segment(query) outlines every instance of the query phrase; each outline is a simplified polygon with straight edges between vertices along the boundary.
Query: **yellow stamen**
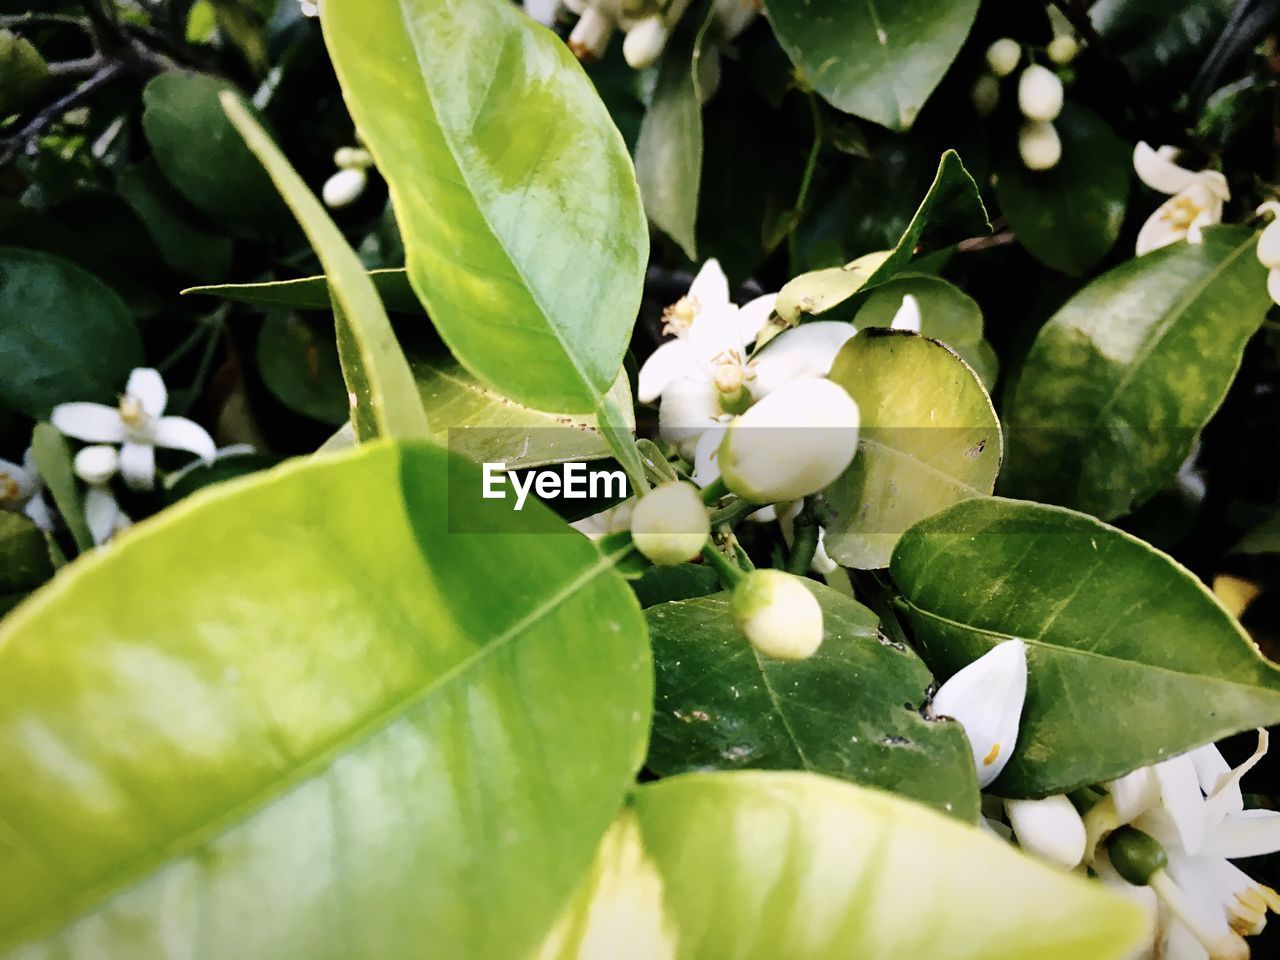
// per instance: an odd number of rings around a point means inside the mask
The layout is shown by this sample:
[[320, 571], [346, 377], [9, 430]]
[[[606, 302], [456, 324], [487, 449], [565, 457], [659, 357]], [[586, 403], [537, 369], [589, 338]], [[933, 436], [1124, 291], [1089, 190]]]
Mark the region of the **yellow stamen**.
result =
[[996, 742], [992, 747], [990, 751], [983, 760], [983, 766], [988, 766], [994, 763], [999, 755], [1001, 747], [1000, 743]]
[[136, 428], [142, 426], [148, 418], [140, 400], [128, 393], [120, 397], [118, 409], [121, 418], [126, 425], [132, 428]]
[[687, 332], [696, 318], [700, 309], [697, 299], [685, 296], [664, 310], [663, 317], [665, 322], [662, 333], [680, 336]]
[[17, 501], [21, 493], [21, 489], [17, 481], [8, 472], [0, 471], [0, 504], [5, 504]]

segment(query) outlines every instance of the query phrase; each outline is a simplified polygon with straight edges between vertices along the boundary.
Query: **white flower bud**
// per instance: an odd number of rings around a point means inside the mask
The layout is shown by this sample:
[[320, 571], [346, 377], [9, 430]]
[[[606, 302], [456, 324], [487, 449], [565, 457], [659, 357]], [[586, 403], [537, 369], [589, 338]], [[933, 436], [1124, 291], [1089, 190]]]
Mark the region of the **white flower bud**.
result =
[[1023, 124], [1020, 130], [1018, 145], [1020, 155], [1025, 166], [1031, 171], [1043, 171], [1051, 169], [1057, 165], [1061, 158], [1062, 148], [1059, 135], [1051, 122], [1032, 121]]
[[362, 194], [367, 184], [367, 173], [362, 169], [356, 168], [340, 169], [325, 182], [322, 192], [324, 203], [331, 208], [339, 208], [351, 204]]
[[1047, 54], [1050, 60], [1056, 64], [1065, 65], [1071, 62], [1076, 56], [1079, 50], [1079, 44], [1073, 36], [1063, 34], [1055, 37], [1049, 44], [1047, 48]]
[[1272, 213], [1275, 217], [1264, 229], [1259, 238], [1256, 250], [1257, 256], [1262, 265], [1270, 269], [1280, 268], [1280, 205], [1274, 201], [1268, 201], [1258, 207], [1258, 214]]
[[772, 658], [793, 661], [806, 659], [818, 650], [823, 638], [823, 613], [816, 599], [799, 578], [779, 570], [763, 569], [749, 572], [735, 588], [730, 605], [731, 613], [740, 631], [757, 651]]
[[1027, 67], [1021, 74], [1018, 84], [1018, 101], [1021, 111], [1029, 120], [1052, 121], [1061, 113], [1064, 100], [1064, 90], [1060, 79], [1050, 70], [1042, 66], [1034, 64]]
[[362, 148], [346, 146], [335, 151], [334, 158], [334, 165], [341, 169], [356, 168], [366, 168], [372, 165], [372, 158], [368, 151]]
[[857, 450], [859, 408], [844, 389], [827, 379], [809, 379], [790, 382], [763, 398], [730, 424], [718, 452], [722, 476], [729, 489], [750, 502], [764, 504], [801, 499], [826, 487], [845, 471]]
[[1269, 270], [1267, 285], [1269, 294], [1274, 303], [1280, 306], [1280, 268], [1273, 268]]
[[669, 34], [661, 16], [655, 15], [641, 20], [627, 32], [623, 45], [624, 60], [634, 69], [641, 70], [652, 66], [658, 59], [664, 50]]
[[660, 565], [671, 565], [686, 561], [697, 554], [706, 542], [710, 531], [709, 517], [698, 488], [684, 482], [675, 482], [662, 485], [642, 497], [635, 506], [631, 518], [631, 533], [636, 548], [653, 563]]
[[1029, 853], [1069, 870], [1074, 869], [1083, 860], [1086, 848], [1086, 831], [1083, 819], [1065, 795], [1055, 795], [1037, 800], [1005, 800], [1005, 810], [1020, 846]]
[[1026, 647], [1022, 640], [1012, 639], [1001, 643], [951, 677], [935, 694], [930, 708], [935, 717], [948, 716], [961, 723], [969, 740], [977, 769], [979, 786], [986, 787], [999, 776], [1009, 759], [1016, 743], [1027, 683]]
[[81, 449], [74, 458], [73, 467], [76, 476], [89, 485], [94, 486], [105, 484], [119, 471], [119, 455], [116, 447], [105, 445], [93, 445]]
[[582, 10], [580, 18], [568, 38], [567, 43], [570, 49], [580, 61], [597, 61], [602, 58], [607, 48], [615, 27], [614, 21], [597, 6], [591, 5]]
[[1019, 42], [1007, 37], [996, 40], [988, 49], [986, 53], [986, 61], [992, 72], [998, 77], [1007, 76], [1013, 72], [1020, 60], [1022, 51]]
[[971, 99], [976, 112], [982, 117], [986, 117], [993, 113], [998, 105], [999, 99], [999, 83], [996, 77], [990, 74], [984, 73], [977, 80], [972, 88]]

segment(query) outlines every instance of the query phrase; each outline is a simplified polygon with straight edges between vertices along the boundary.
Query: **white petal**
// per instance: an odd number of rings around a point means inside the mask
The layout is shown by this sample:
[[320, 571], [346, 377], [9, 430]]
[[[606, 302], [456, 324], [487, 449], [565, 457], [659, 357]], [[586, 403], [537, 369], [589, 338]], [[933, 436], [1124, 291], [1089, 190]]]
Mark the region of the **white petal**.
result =
[[761, 330], [769, 320], [775, 308], [777, 297], [776, 292], [756, 298], [739, 308], [736, 317], [736, 323], [741, 340], [745, 345], [754, 342]]
[[125, 443], [120, 452], [120, 470], [127, 486], [134, 490], [151, 490], [154, 486], [155, 466], [154, 447], [148, 444]]
[[[1246, 761], [1222, 776], [1216, 764], [1211, 772], [1217, 775], [1217, 780], [1204, 790], [1208, 796], [1206, 803], [1206, 827], [1211, 830], [1224, 816], [1243, 812], [1244, 804], [1240, 783], [1244, 775], [1254, 768], [1266, 754], [1269, 746], [1269, 733], [1264, 729], [1259, 729], [1257, 746], [1254, 752]], [[1214, 747], [1209, 747], [1224, 767], [1225, 761]], [[1201, 776], [1201, 783], [1204, 788], [1205, 778]], [[1201, 768], [1197, 767], [1198, 775]]]
[[631, 27], [624, 38], [623, 49], [624, 58], [629, 66], [638, 70], [646, 69], [656, 63], [665, 48], [669, 35], [669, 31], [661, 15], [656, 14], [642, 19]]
[[1211, 743], [1190, 751], [1185, 755], [1193, 764], [1202, 792], [1207, 796], [1212, 795], [1231, 773], [1231, 768], [1215, 745]]
[[150, 368], [137, 368], [132, 371], [127, 384], [125, 392], [139, 401], [146, 413], [152, 417], [158, 417], [162, 415], [167, 404], [168, 395], [162, 376], [157, 370]]
[[86, 491], [84, 503], [85, 519], [95, 545], [100, 545], [106, 542], [115, 530], [119, 507], [113, 495], [104, 487], [94, 487]]
[[1221, 216], [1220, 211], [1216, 218], [1211, 210], [1202, 210], [1192, 221], [1187, 229], [1187, 242], [1196, 246], [1203, 242], [1203, 228], [1220, 222]]
[[1280, 851], [1280, 812], [1265, 810], [1248, 810], [1240, 813], [1229, 815], [1211, 829], [1202, 846], [1202, 851], [1205, 855], [1233, 859], [1263, 855]]
[[332, 209], [339, 209], [353, 203], [363, 194], [368, 182], [368, 174], [364, 168], [348, 168], [339, 170], [330, 176], [322, 186], [321, 195], [326, 206]]
[[683, 378], [702, 378], [702, 370], [694, 361], [692, 352], [687, 342], [678, 338], [661, 344], [645, 362], [640, 369], [638, 379], [637, 399], [643, 403], [651, 403], [658, 398], [672, 381]]
[[125, 426], [116, 408], [94, 403], [74, 402], [61, 404], [53, 408], [50, 419], [53, 425], [66, 436], [92, 443], [119, 443], [125, 439]]
[[0, 503], [20, 503], [32, 495], [34, 487], [33, 476], [24, 466], [6, 460], [0, 459], [0, 498], [4, 495], [5, 481], [11, 481], [16, 487], [16, 494], [11, 502], [0, 499]]
[[921, 332], [922, 320], [918, 299], [910, 294], [906, 294], [890, 325], [890, 329], [897, 330], [905, 330], [917, 333]]
[[77, 453], [73, 462], [74, 473], [83, 481], [94, 486], [106, 484], [119, 470], [119, 454], [115, 447], [106, 445], [92, 445], [84, 448]]
[[1256, 250], [1257, 258], [1262, 264], [1270, 269], [1280, 267], [1280, 219], [1276, 219], [1265, 227], [1259, 238]]
[[545, 26], [550, 27], [554, 25], [561, 5], [560, 0], [524, 0], [524, 9], [527, 15]]
[[700, 310], [689, 328], [685, 339], [694, 361], [708, 378], [714, 377], [716, 366], [728, 360], [745, 361], [745, 343], [739, 332], [737, 319], [738, 307], [728, 305], [709, 310], [704, 308]]
[[720, 477], [720, 471], [718, 459], [718, 449], [727, 428], [723, 425], [716, 424], [704, 431], [698, 440], [695, 449], [692, 479], [699, 486], [705, 488]]
[[782, 386], [795, 380], [826, 376], [839, 350], [857, 332], [852, 324], [835, 321], [820, 321], [806, 324], [783, 332], [770, 341], [750, 362], [749, 369], [755, 376], [747, 382], [754, 398], [762, 399]]
[[212, 463], [216, 456], [216, 447], [212, 438], [204, 428], [195, 422], [183, 417], [163, 417], [155, 424], [153, 434], [154, 443], [161, 447], [186, 451], [196, 454], [207, 464]]
[[730, 292], [727, 278], [717, 259], [713, 258], [706, 261], [693, 281], [686, 296], [697, 301], [697, 305], [700, 310], [716, 310], [730, 305]]
[[717, 393], [713, 385], [706, 380], [680, 379], [672, 382], [664, 392], [659, 414], [659, 435], [669, 443], [676, 445], [685, 459], [693, 459], [697, 441], [705, 431], [719, 423], [721, 415]]
[[1177, 155], [1177, 151], [1167, 145], [1158, 151], [1154, 150], [1145, 142], [1139, 142], [1135, 148], [1133, 159], [1134, 169], [1140, 179], [1151, 189], [1170, 195], [1177, 194], [1191, 185], [1197, 177], [1197, 172], [1189, 170], [1174, 163], [1172, 157]]
[[1151, 767], [1142, 767], [1106, 784], [1115, 805], [1118, 824], [1123, 825], [1131, 822], [1158, 802], [1160, 797], [1159, 784]]
[[1280, 305], [1280, 268], [1272, 268], [1268, 273], [1267, 288], [1270, 296], [1274, 303]]
[[1026, 645], [1022, 640], [1014, 639], [999, 644], [952, 676], [938, 691], [931, 704], [934, 716], [949, 716], [961, 722], [970, 743], [978, 773], [979, 787], [985, 787], [996, 779], [1008, 761], [1016, 744], [1027, 683]]
[[1069, 870], [1075, 868], [1084, 858], [1086, 843], [1086, 831], [1082, 818], [1065, 795], [1056, 795], [1037, 800], [1005, 800], [1005, 809], [1020, 846], [1029, 852]]
[[39, 529], [48, 532], [53, 530], [53, 519], [52, 514], [42, 494], [38, 493], [29, 500], [24, 509], [25, 514]]
[[1204, 837], [1206, 808], [1193, 762], [1184, 755], [1154, 765], [1154, 774], [1160, 786], [1162, 806], [1172, 820], [1184, 850], [1191, 855], [1197, 854]]

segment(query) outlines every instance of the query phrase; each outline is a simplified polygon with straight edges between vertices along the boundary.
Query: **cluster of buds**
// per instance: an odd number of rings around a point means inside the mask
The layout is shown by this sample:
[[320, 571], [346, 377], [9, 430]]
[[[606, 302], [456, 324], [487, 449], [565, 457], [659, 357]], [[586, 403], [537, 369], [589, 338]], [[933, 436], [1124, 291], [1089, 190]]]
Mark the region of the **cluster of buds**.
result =
[[1280, 305], [1280, 202], [1268, 201], [1260, 205], [1257, 211], [1259, 215], [1270, 215], [1273, 219], [1261, 233], [1256, 249], [1257, 256], [1262, 265], [1268, 269], [1268, 291], [1273, 302]]
[[344, 207], [352, 203], [362, 195], [368, 183], [368, 171], [373, 165], [373, 159], [367, 150], [362, 147], [347, 147], [338, 148], [334, 155], [334, 163], [338, 169], [325, 183], [321, 194], [326, 205], [334, 209]]

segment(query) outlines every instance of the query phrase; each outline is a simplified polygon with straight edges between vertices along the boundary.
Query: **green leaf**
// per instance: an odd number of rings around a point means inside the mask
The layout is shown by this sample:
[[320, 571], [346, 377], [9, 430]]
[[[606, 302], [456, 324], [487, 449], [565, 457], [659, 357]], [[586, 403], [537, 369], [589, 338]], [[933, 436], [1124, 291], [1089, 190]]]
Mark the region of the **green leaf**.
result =
[[287, 407], [305, 416], [333, 425], [341, 424], [347, 419], [349, 408], [343, 373], [332, 334], [320, 334], [307, 322], [294, 315], [271, 314], [265, 318], [257, 341], [256, 355], [259, 372], [268, 390]]
[[72, 566], [0, 627], [0, 819], [6, 827], [0, 862], [0, 953], [9, 956], [92, 954], [147, 960], [197, 954], [212, 958], [517, 957], [536, 944], [578, 883], [643, 756], [652, 690], [643, 618], [611, 561], [578, 536], [529, 532], [555, 520], [533, 504], [490, 537], [455, 534], [449, 476], [481, 484], [480, 470], [432, 446], [379, 444], [296, 464], [200, 494]]
[[1029, 688], [1019, 737], [1008, 766], [993, 788], [1001, 796], [1042, 796], [1109, 779], [1236, 732], [1280, 722], [1280, 669], [1262, 658], [1255, 645], [1198, 580], [1156, 549], [1091, 517], [1060, 508], [1003, 499], [965, 501], [916, 525], [903, 537], [894, 554], [891, 571], [907, 602], [909, 619], [926, 660], [940, 677], [948, 676], [1007, 638], [1019, 637], [1028, 643]]
[[48, 544], [42, 531], [26, 517], [12, 512], [0, 510], [0, 615], [4, 614], [30, 592], [52, 577], [53, 571]]
[[1258, 555], [1280, 553], [1280, 512], [1276, 512], [1260, 523], [1247, 533], [1231, 551], [1232, 553]]
[[388, 184], [404, 236], [410, 280], [451, 351], [479, 379], [517, 401], [539, 409], [590, 412], [613, 384], [625, 353], [640, 301], [648, 254], [648, 233], [634, 172], [622, 139], [582, 69], [563, 42], [505, 0], [368, 0], [358, 4], [328, 3], [322, 9], [326, 40], [350, 110]]
[[330, 284], [339, 352], [349, 391], [357, 436], [362, 440], [378, 437], [426, 437], [429, 428], [411, 372], [374, 286], [354, 252], [322, 206], [239, 99], [228, 92], [221, 99], [229, 119], [268, 172], [298, 220], [321, 261]]
[[837, 517], [826, 528], [824, 543], [830, 557], [843, 565], [860, 569], [885, 568], [901, 535], [916, 522], [961, 500], [992, 494], [1003, 454], [1003, 441], [999, 422], [987, 393], [973, 371], [944, 345], [908, 332], [871, 329], [861, 332], [841, 349], [828, 376], [858, 403], [861, 418], [858, 451], [848, 469], [822, 495]]
[[57, 429], [48, 423], [38, 423], [33, 430], [32, 450], [37, 469], [78, 549], [81, 553], [93, 549], [94, 543], [84, 515], [83, 501], [73, 469], [73, 460], [67, 441]]
[[230, 83], [211, 76], [174, 70], [162, 73], [149, 82], [142, 93], [145, 109], [142, 118], [144, 131], [162, 173], [179, 192], [211, 219], [243, 234], [255, 237], [278, 235], [289, 226], [289, 214], [265, 172], [230, 124], [218, 100], [227, 91], [240, 98]]
[[[330, 310], [331, 303], [327, 278], [322, 275], [282, 281], [198, 286], [185, 289], [182, 294], [203, 294], [249, 305], [300, 310]], [[409, 282], [407, 271], [401, 268], [371, 270], [368, 275], [388, 311], [424, 315], [424, 310]]]
[[37, 251], [0, 247], [0, 402], [36, 419], [46, 417], [55, 404], [73, 401], [111, 402], [123, 388], [131, 369], [142, 364], [142, 343], [127, 307], [114, 291], [93, 275], [62, 258]]
[[[503, 462], [513, 469], [571, 461], [602, 459], [613, 455], [594, 415], [543, 412], [519, 404], [480, 383], [444, 350], [436, 350], [410, 361], [431, 427], [431, 439], [477, 462]], [[634, 408], [626, 376], [620, 376], [613, 389], [621, 408], [630, 414], [628, 429], [635, 431]]]
[[651, 566], [630, 584], [643, 608], [648, 608], [662, 603], [708, 596], [722, 590], [717, 572], [705, 564], [684, 563], [668, 566]]
[[1240, 365], [1245, 344], [1260, 327], [1271, 304], [1266, 289], [1266, 272], [1254, 255], [1256, 236], [1242, 227], [1209, 228], [1201, 245], [1178, 243], [1118, 266], [1079, 292], [1042, 328], [1026, 359], [1005, 418], [1011, 446], [1004, 490], [1019, 497], [1062, 504], [1109, 519], [1129, 512], [1167, 484], [1191, 450], [1199, 432], [1218, 409]]
[[795, 65], [801, 80], [838, 108], [897, 130], [908, 129], [962, 47], [978, 11], [978, 0], [822, 0], [765, 0], [764, 9], [780, 42]]
[[823, 585], [804, 581], [824, 610], [824, 639], [816, 654], [803, 661], [787, 662], [760, 656], [741, 634], [729, 613], [729, 593], [661, 604], [646, 609], [655, 659], [656, 693], [653, 730], [647, 767], [662, 776], [707, 769], [801, 769], [898, 792], [973, 823], [981, 813], [972, 753], [959, 725], [926, 720], [920, 711], [933, 678], [918, 656], [879, 634], [877, 617], [867, 608]]
[[805, 773], [697, 773], [643, 785], [603, 840], [593, 869], [537, 956], [539, 960], [586, 960], [593, 957], [633, 956], [654, 960], [848, 960], [855, 957], [883, 960], [1123, 960], [1147, 937], [1145, 918], [1136, 906], [1098, 883], [1043, 865], [994, 837], [898, 797]]
[[1182, 93], [1229, 22], [1236, 0], [1099, 0], [1088, 7], [1089, 18], [1112, 52], [1123, 61], [1126, 72], [1143, 86], [1165, 88]]
[[912, 219], [893, 250], [864, 256], [840, 267], [819, 270], [804, 274], [788, 282], [779, 293], [776, 310], [780, 316], [792, 322], [798, 322], [802, 314], [819, 314], [838, 306], [859, 291], [885, 282], [904, 269], [922, 243], [937, 243], [945, 237], [948, 241], [992, 230], [977, 186], [954, 150], [948, 150], [941, 157], [935, 178]]
[[1037, 259], [1054, 269], [1073, 276], [1083, 275], [1100, 261], [1114, 245], [1123, 224], [1131, 174], [1131, 147], [1118, 137], [1107, 123], [1083, 106], [1069, 103], [1054, 123], [1062, 142], [1062, 159], [1051, 171], [1028, 171], [1014, 150], [1007, 150], [998, 171], [996, 190], [999, 205], [1018, 241]]
[[709, 9], [699, 24], [692, 15], [682, 19], [663, 56], [651, 101], [641, 125], [635, 149], [635, 169], [647, 215], [656, 226], [677, 242], [689, 260], [697, 260], [696, 234], [703, 156], [702, 98], [698, 80], [703, 43], [713, 18]]
[[232, 238], [203, 228], [197, 221], [198, 217], [162, 176], [153, 162], [129, 168], [120, 175], [117, 185], [119, 193], [143, 222], [166, 264], [182, 274], [204, 281], [215, 281], [225, 276], [230, 268], [233, 249]]

